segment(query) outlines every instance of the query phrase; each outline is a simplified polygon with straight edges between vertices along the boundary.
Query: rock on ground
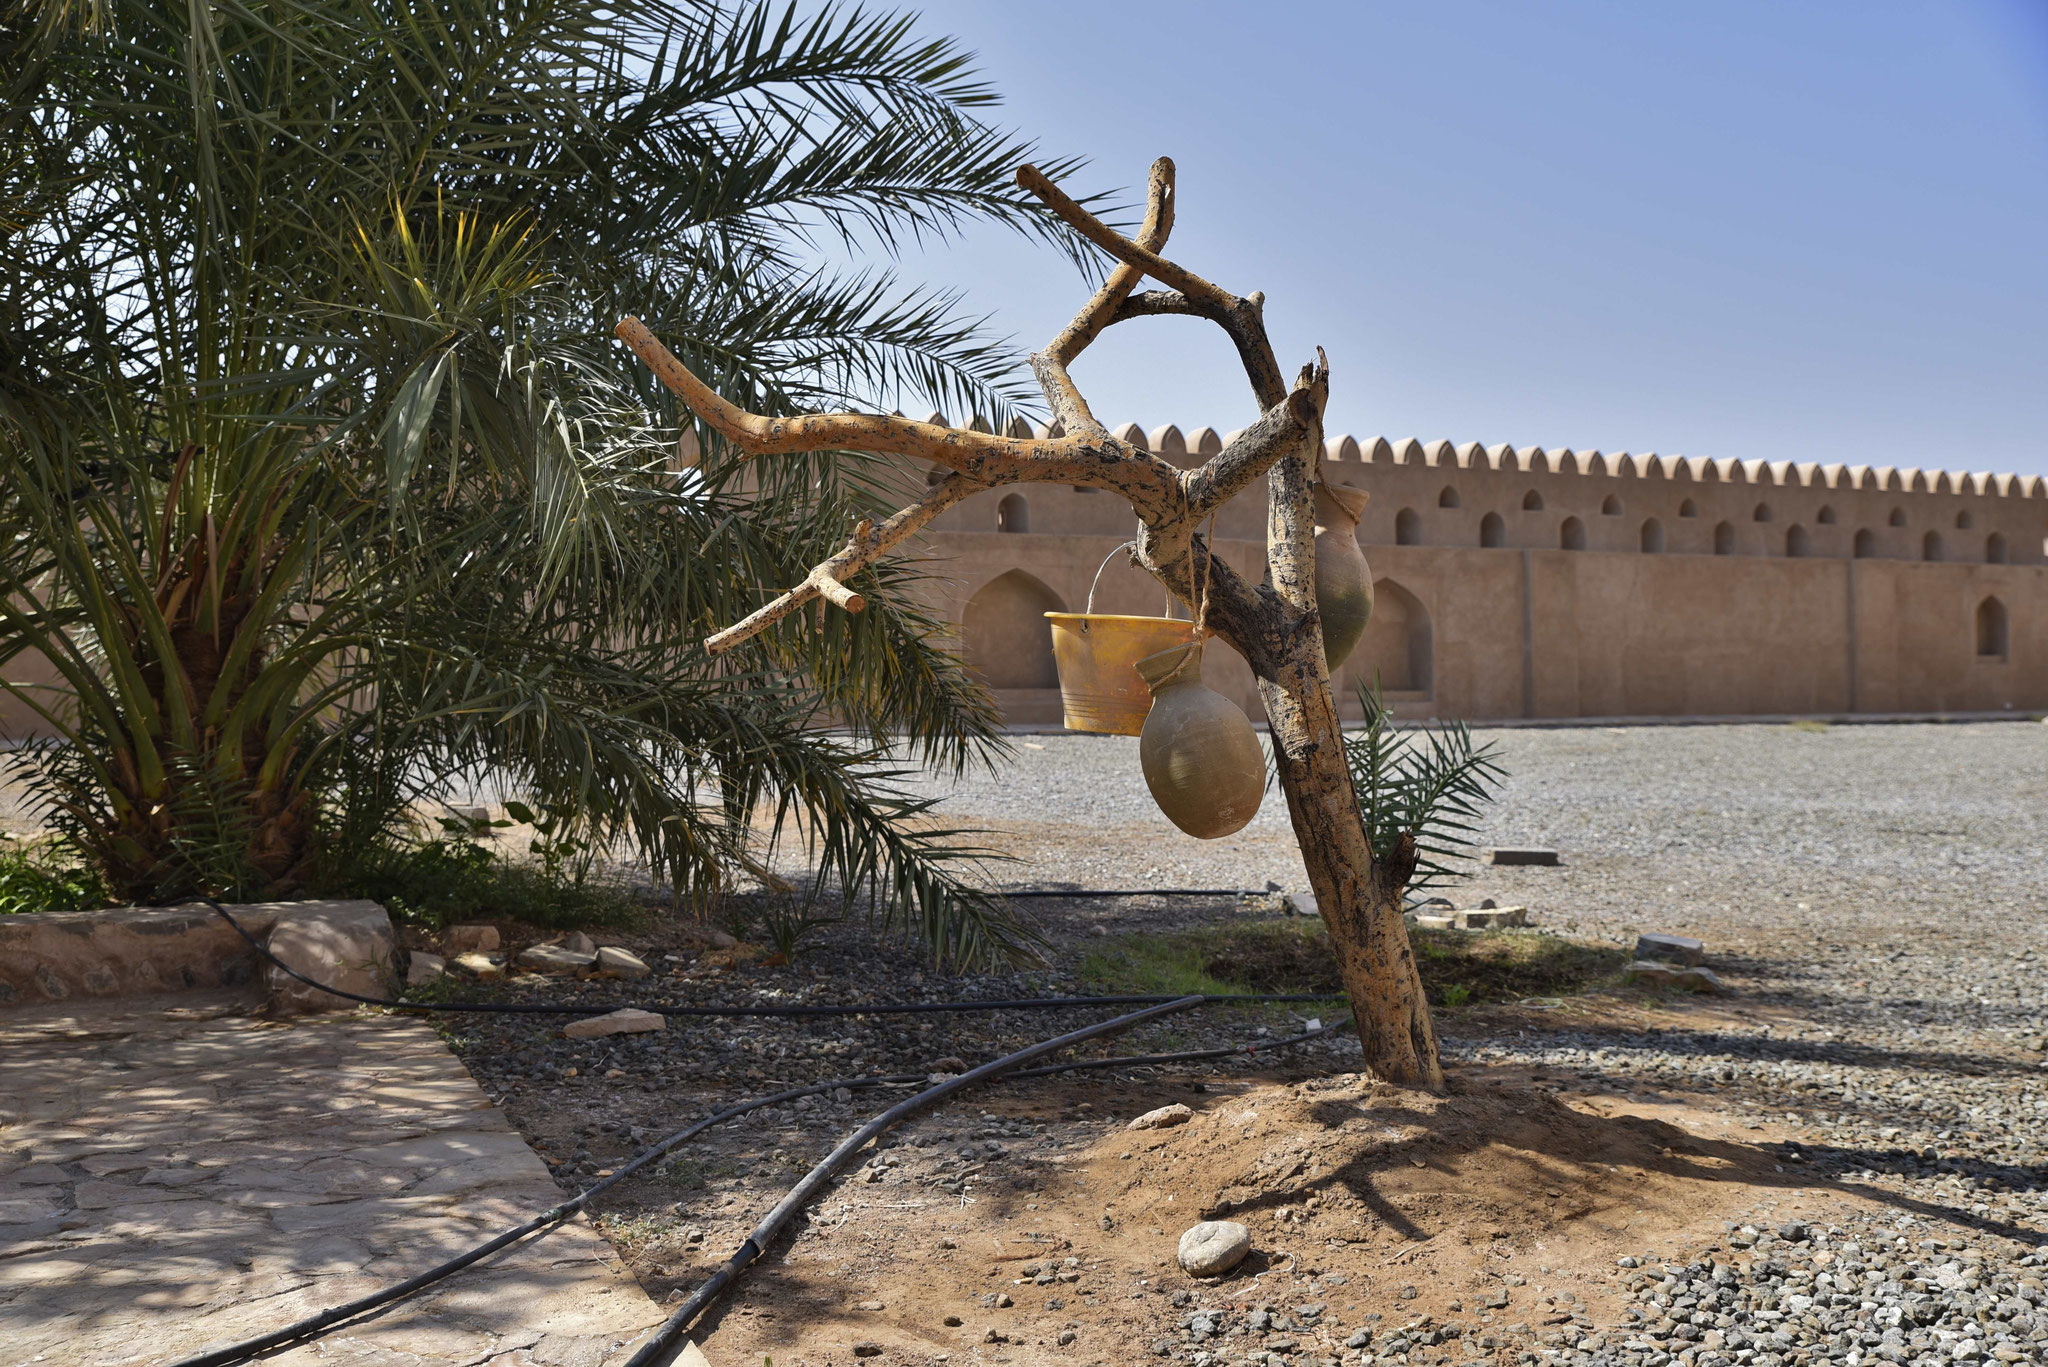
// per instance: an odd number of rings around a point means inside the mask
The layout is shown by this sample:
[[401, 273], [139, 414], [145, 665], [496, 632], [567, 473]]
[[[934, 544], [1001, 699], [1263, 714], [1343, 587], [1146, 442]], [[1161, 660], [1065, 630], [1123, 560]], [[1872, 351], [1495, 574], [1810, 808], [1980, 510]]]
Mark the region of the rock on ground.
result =
[[1180, 1264], [1190, 1275], [1200, 1277], [1220, 1276], [1237, 1266], [1251, 1249], [1250, 1233], [1245, 1225], [1232, 1221], [1204, 1221], [1189, 1228], [1180, 1238], [1177, 1251]]
[[449, 928], [442, 934], [442, 943], [449, 949], [457, 952], [476, 951], [494, 951], [500, 948], [501, 942], [497, 927], [486, 924], [461, 924]]
[[1173, 1103], [1147, 1112], [1133, 1119], [1127, 1127], [1132, 1130], [1143, 1130], [1163, 1128], [1185, 1124], [1192, 1118], [1193, 1111], [1185, 1104]]
[[1692, 966], [1701, 965], [1705, 960], [1704, 942], [1694, 938], [1665, 933], [1645, 932], [1638, 937], [1634, 950], [1634, 957], [1639, 960], [1661, 961], [1668, 963]]
[[516, 957], [520, 965], [542, 971], [574, 971], [589, 968], [596, 964], [598, 956], [594, 953], [580, 953], [561, 945], [531, 945]]
[[563, 1029], [562, 1034], [569, 1039], [587, 1039], [614, 1035], [645, 1033], [666, 1029], [666, 1018], [657, 1013], [633, 1008], [625, 1008], [602, 1015], [589, 1017], [572, 1022]]
[[[378, 903], [366, 901], [317, 901], [293, 905], [280, 915], [265, 945], [271, 955], [302, 977], [361, 996], [391, 999], [397, 992], [395, 965], [396, 936], [388, 915]], [[267, 964], [265, 970], [272, 1011], [282, 1015], [331, 1010], [354, 1010], [358, 1002], [314, 987], [275, 964]]]
[[1712, 970], [1702, 967], [1676, 967], [1664, 962], [1649, 960], [1637, 960], [1628, 965], [1625, 976], [1630, 984], [1676, 988], [1680, 990], [1707, 993], [1717, 993], [1725, 990], [1722, 981]]
[[598, 949], [595, 959], [595, 968], [603, 976], [628, 980], [644, 979], [650, 975], [651, 969], [643, 960], [625, 949], [613, 946], [606, 946]]

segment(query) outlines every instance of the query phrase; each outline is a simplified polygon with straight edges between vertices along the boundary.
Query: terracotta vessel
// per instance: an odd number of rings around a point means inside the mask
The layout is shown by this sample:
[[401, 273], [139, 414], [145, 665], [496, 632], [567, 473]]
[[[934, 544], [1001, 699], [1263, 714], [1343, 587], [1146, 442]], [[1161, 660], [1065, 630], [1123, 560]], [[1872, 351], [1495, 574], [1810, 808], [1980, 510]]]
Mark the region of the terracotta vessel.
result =
[[1140, 736], [1140, 761], [1147, 785], [1161, 810], [1181, 830], [1200, 839], [1221, 838], [1244, 828], [1259, 808], [1266, 782], [1265, 753], [1246, 714], [1234, 703], [1208, 688], [1201, 679], [1203, 646], [1191, 643], [1142, 659], [1135, 666], [1152, 692], [1152, 703]]
[[1063, 726], [1071, 731], [1138, 736], [1142, 729], [1152, 699], [1136, 668], [1137, 660], [1191, 640], [1196, 630], [1192, 622], [1170, 618], [1048, 612], [1063, 707]]
[[1373, 607], [1373, 582], [1371, 572], [1356, 537], [1359, 521], [1371, 495], [1367, 491], [1318, 481], [1315, 488], [1315, 581], [1327, 667], [1334, 673], [1363, 638]]

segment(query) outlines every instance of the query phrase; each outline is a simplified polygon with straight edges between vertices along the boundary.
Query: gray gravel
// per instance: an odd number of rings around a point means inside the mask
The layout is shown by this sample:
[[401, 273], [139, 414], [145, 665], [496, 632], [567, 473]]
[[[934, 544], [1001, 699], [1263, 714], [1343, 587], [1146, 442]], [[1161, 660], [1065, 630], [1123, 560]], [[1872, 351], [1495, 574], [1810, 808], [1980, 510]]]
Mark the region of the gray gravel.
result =
[[[1727, 1021], [1694, 1030], [1531, 1030], [1507, 1039], [1446, 1037], [1449, 1057], [1542, 1068], [1555, 1087], [1692, 1101], [1793, 1131], [1780, 1146], [1786, 1165], [1878, 1193], [1893, 1213], [1852, 1228], [1736, 1228], [1715, 1248], [1647, 1250], [1626, 1260], [1637, 1309], [1625, 1324], [1599, 1326], [1564, 1304], [1557, 1328], [1464, 1336], [1459, 1326], [1425, 1325], [1347, 1346], [1343, 1363], [1401, 1362], [1474, 1356], [1639, 1367], [1845, 1363], [2048, 1363], [2048, 1316], [2041, 1287], [2048, 1243], [2048, 726], [2021, 723], [1814, 728], [1756, 725], [1486, 731], [1511, 775], [1483, 830], [1483, 844], [1555, 846], [1560, 868], [1478, 868], [1456, 900], [1527, 904], [1540, 925], [1626, 945], [1644, 930], [1697, 936], [1735, 991]], [[999, 776], [938, 784], [952, 815], [1012, 831], [1028, 860], [1002, 873], [1012, 885], [1305, 887], [1276, 794], [1242, 835], [1203, 846], [1176, 836], [1152, 810], [1136, 767], [1135, 741], [1042, 734], [1023, 738], [1015, 767]], [[1294, 1360], [1265, 1336], [1250, 1352], [1206, 1346], [1195, 1332], [1164, 1350], [1207, 1365]]]
[[[1800, 728], [1774, 725], [1495, 731], [1510, 783], [1488, 818], [1484, 843], [1557, 847], [1558, 868], [1477, 868], [1457, 900], [1526, 904], [1541, 927], [1627, 946], [1644, 930], [1696, 936], [1734, 992], [1677, 1029], [1594, 1027], [1564, 1011], [1507, 1034], [1444, 1018], [1448, 1057], [1539, 1070], [1552, 1089], [1684, 1102], [1747, 1119], [1789, 1173], [1862, 1189], [1875, 1213], [1781, 1231], [1767, 1193], [1708, 1247], [1617, 1249], [1615, 1274], [1635, 1313], [1607, 1323], [1561, 1290], [1523, 1323], [1430, 1321], [1385, 1304], [1370, 1330], [1315, 1347], [1303, 1307], [1287, 1303], [1256, 1325], [1244, 1310], [1187, 1304], [1176, 1334], [1132, 1345], [1126, 1358], [1195, 1364], [1542, 1362], [1670, 1367], [2048, 1362], [2041, 1278], [2048, 1259], [2048, 1062], [2048, 726], [2017, 724]], [[654, 1036], [572, 1045], [517, 1017], [465, 1023], [457, 1040], [475, 1072], [519, 1114], [522, 1094], [577, 1066], [581, 1079], [624, 1073], [553, 1150], [559, 1178], [572, 1186], [717, 1097], [872, 1069], [951, 1067], [1068, 1024], [1064, 1016], [731, 1024], [708, 1049]], [[1032, 735], [1003, 774], [936, 783], [951, 819], [998, 828], [1022, 860], [991, 871], [1009, 886], [1301, 888], [1303, 880], [1277, 796], [1241, 836], [1203, 844], [1178, 835], [1150, 808], [1131, 740]], [[577, 984], [577, 994], [804, 1000], [1031, 995], [1071, 990], [1070, 966], [965, 979], [920, 973], [911, 959], [843, 927], [799, 963], [740, 982], [663, 961], [653, 984]], [[702, 1154], [705, 1184], [674, 1215], [720, 1246], [868, 1103], [835, 1095], [744, 1123]], [[876, 1161], [947, 1193], [1024, 1177], [997, 1147], [1086, 1144], [1097, 1129], [1083, 1121], [1044, 1129], [946, 1116]], [[1071, 948], [1099, 924], [1117, 932], [1241, 914], [1229, 900], [1146, 898], [1041, 905], [1055, 939]], [[1290, 1027], [1236, 1011], [1176, 1023], [1197, 1044]], [[1357, 1056], [1340, 1038], [1282, 1065], [1327, 1073]]]

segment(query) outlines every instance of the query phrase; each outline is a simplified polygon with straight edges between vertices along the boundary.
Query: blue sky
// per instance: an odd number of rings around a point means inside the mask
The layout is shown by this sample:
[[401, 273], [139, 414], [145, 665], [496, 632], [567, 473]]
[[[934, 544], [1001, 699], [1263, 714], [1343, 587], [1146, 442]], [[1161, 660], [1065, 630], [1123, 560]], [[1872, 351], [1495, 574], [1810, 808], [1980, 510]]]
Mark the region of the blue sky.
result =
[[[1330, 431], [1721, 457], [2048, 473], [2048, 0], [1930, 0], [1926, 3], [1589, 3], [1543, 0], [1257, 6], [1194, 0], [928, 0], [923, 27], [962, 38], [1007, 97], [1003, 121], [1093, 163], [1083, 188], [1139, 187], [1151, 157], [1171, 154], [1179, 167], [1179, 220], [1168, 255], [1239, 293], [1265, 289], [1275, 344], [1289, 370], [1324, 345], [1334, 367]], [[1241, 426], [1254, 415], [1247, 387], [1220, 333], [1189, 320], [1140, 320], [1107, 333], [1076, 369], [1098, 415], [1112, 423]], [[990, 229], [909, 257], [908, 274], [965, 290], [1000, 330], [1035, 348], [1067, 320], [1083, 296], [1072, 270], [1051, 253]]]

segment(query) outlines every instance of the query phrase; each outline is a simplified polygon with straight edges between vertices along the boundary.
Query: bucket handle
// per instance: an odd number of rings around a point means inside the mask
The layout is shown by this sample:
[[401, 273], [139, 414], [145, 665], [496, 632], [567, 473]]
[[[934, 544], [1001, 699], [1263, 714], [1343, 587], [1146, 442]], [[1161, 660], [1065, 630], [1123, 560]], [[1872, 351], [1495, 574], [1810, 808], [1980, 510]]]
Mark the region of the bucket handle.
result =
[[[1105, 571], [1108, 565], [1117, 555], [1137, 548], [1137, 542], [1133, 540], [1124, 543], [1113, 549], [1099, 566], [1091, 582], [1083, 617], [1092, 617], [1094, 613], [1094, 602], [1101, 574]], [[1168, 590], [1166, 595], [1165, 618], [1172, 620], [1173, 594]], [[1085, 619], [1080, 625], [1081, 631], [1085, 633], [1089, 630], [1089, 624]]]

